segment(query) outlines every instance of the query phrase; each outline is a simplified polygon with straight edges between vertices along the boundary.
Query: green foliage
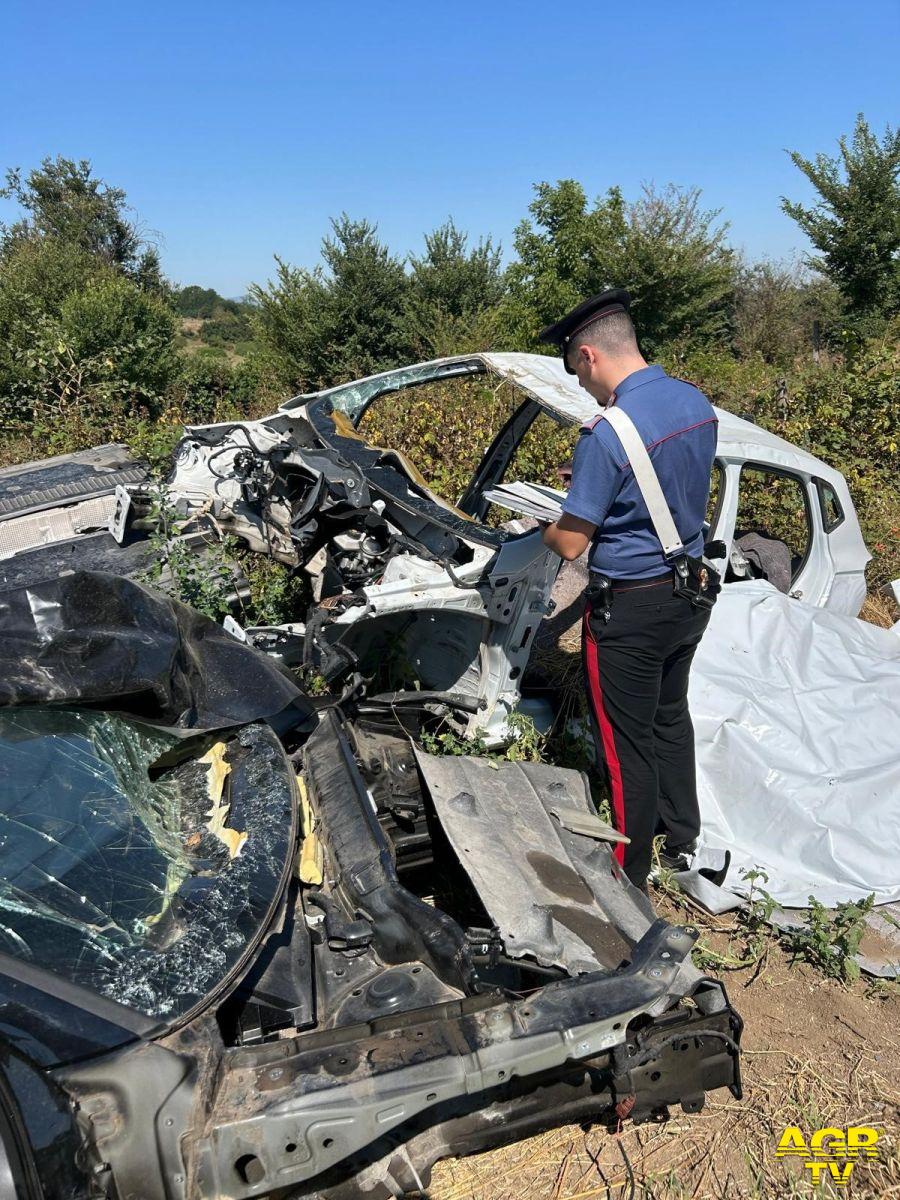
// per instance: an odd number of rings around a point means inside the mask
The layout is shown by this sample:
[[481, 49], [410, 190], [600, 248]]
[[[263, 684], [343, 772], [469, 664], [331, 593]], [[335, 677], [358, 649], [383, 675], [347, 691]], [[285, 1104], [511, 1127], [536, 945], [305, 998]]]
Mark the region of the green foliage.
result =
[[[697, 942], [692, 953], [693, 964], [702, 970], [739, 970], [751, 967], [762, 968], [770, 948], [778, 936], [771, 926], [771, 918], [778, 906], [776, 900], [759, 884], [768, 882], [768, 875], [759, 868], [741, 872], [743, 880], [749, 884], [746, 902], [736, 915], [737, 923], [729, 937], [728, 946], [724, 953], [713, 950], [702, 938]], [[661, 885], [671, 896], [682, 895], [667, 871]]]
[[61, 330], [75, 360], [102, 360], [126, 403], [144, 403], [150, 410], [172, 378], [175, 368], [173, 341], [175, 326], [170, 308], [157, 297], [142, 291], [128, 279], [113, 273], [92, 279], [83, 289], [72, 291], [63, 302], [60, 314]]
[[296, 621], [303, 617], [312, 600], [310, 582], [308, 577], [265, 555], [239, 547], [234, 549], [234, 556], [249, 585], [249, 599], [245, 602], [241, 618], [244, 623], [250, 625], [274, 625]]
[[429, 383], [404, 392], [379, 398], [366, 411], [359, 427], [366, 439], [376, 445], [394, 448], [406, 454], [428, 481], [434, 491], [452, 503], [457, 500], [494, 435], [509, 415], [517, 399], [505, 385], [493, 386], [482, 376]]
[[202, 324], [199, 335], [202, 341], [209, 346], [236, 349], [241, 348], [248, 349], [253, 335], [251, 320], [247, 310], [235, 312], [228, 310], [218, 311]]
[[510, 739], [502, 751], [490, 751], [482, 730], [476, 730], [471, 737], [463, 737], [451, 730], [433, 732], [425, 731], [421, 736], [422, 747], [428, 753], [435, 755], [458, 756], [479, 756], [495, 767], [501, 762], [543, 762], [547, 739], [537, 729], [532, 718], [520, 713], [512, 713], [506, 721]]
[[530, 210], [533, 220], [520, 223], [514, 240], [519, 259], [509, 267], [509, 298], [504, 305], [503, 326], [515, 346], [537, 349], [536, 332], [587, 296], [613, 286], [626, 286], [633, 297], [633, 313], [644, 353], [654, 355], [666, 344], [694, 344], [723, 339], [728, 331], [735, 281], [734, 254], [724, 244], [726, 226], [716, 227], [718, 213], [701, 209], [698, 189], [684, 190], [671, 186], [660, 192], [648, 187], [640, 199], [628, 204], [617, 187], [589, 207], [583, 187], [571, 179], [555, 184], [539, 183]]
[[820, 255], [809, 260], [840, 288], [848, 306], [848, 321], [872, 332], [872, 318], [889, 318], [900, 312], [900, 130], [887, 129], [880, 143], [863, 116], [859, 113], [851, 142], [845, 135], [837, 139], [841, 154], [835, 158], [819, 152], [811, 161], [795, 151], [790, 152], [791, 160], [819, 192], [813, 208], [782, 198], [782, 208], [805, 232]]
[[194, 284], [174, 291], [172, 299], [174, 309], [182, 317], [199, 323], [199, 329], [186, 329], [185, 333], [207, 346], [239, 353], [247, 353], [253, 338], [251, 319], [253, 308], [250, 304], [223, 298], [213, 289], [204, 289]]
[[0, 189], [0, 197], [15, 201], [23, 211], [23, 217], [13, 225], [0, 227], [0, 253], [5, 254], [20, 240], [53, 239], [75, 248], [115, 270], [130, 276], [144, 289], [159, 290], [164, 287], [155, 250], [143, 241], [135, 224], [128, 219], [125, 193], [92, 176], [91, 164], [88, 160], [74, 161], [60, 156], [44, 159], [41, 166], [24, 175], [17, 167], [6, 171], [6, 187]]
[[757, 356], [767, 362], [787, 367], [800, 356], [809, 354], [813, 347], [813, 326], [818, 321], [820, 341], [824, 344], [834, 342], [839, 335], [842, 307], [840, 295], [834, 285], [819, 277], [809, 277], [799, 270], [773, 262], [763, 262], [750, 265], [742, 264], [738, 276], [734, 322], [734, 345], [739, 355], [745, 358]]
[[425, 730], [421, 736], [422, 747], [427, 753], [438, 756], [475, 756], [487, 758], [491, 761], [496, 761], [496, 757], [491, 755], [482, 733], [478, 731], [471, 737], [465, 738], [449, 730], [435, 733]]
[[221, 538], [211, 526], [202, 548], [191, 547], [180, 537], [185, 525], [168, 501], [163, 486], [158, 486], [148, 519], [156, 526], [148, 539], [155, 557], [144, 581], [219, 621], [233, 610], [232, 597], [242, 582], [249, 586], [249, 597], [238, 603], [238, 618], [244, 626], [273, 625], [297, 620], [306, 611], [311, 599], [309, 580], [282, 563], [250, 550], [236, 538]]
[[124, 440], [134, 457], [148, 462], [155, 473], [165, 476], [171, 464], [172, 455], [184, 431], [180, 421], [175, 422], [142, 418], [130, 422], [124, 435]]
[[507, 719], [507, 727], [511, 735], [511, 740], [506, 748], [505, 757], [507, 761], [539, 763], [545, 761], [547, 738], [537, 728], [533, 719], [525, 714], [513, 711]]
[[505, 290], [500, 248], [494, 248], [490, 237], [469, 250], [467, 235], [458, 230], [452, 220], [425, 236], [425, 253], [420, 257], [410, 256], [410, 279], [405, 302], [404, 327], [412, 358], [431, 358], [488, 348], [495, 337], [496, 310]]
[[860, 977], [860, 968], [855, 958], [866, 929], [866, 919], [874, 906], [874, 892], [862, 901], [839, 903], [833, 913], [810, 895], [807, 923], [803, 928], [782, 930], [782, 939], [795, 955], [804, 959], [828, 977], [847, 983], [853, 982]]
[[364, 376], [403, 362], [408, 345], [403, 326], [404, 307], [409, 284], [403, 264], [376, 236], [376, 227], [366, 221], [354, 222], [346, 214], [332, 223], [334, 236], [324, 239], [322, 247], [323, 267], [311, 271], [290, 266], [277, 258], [277, 279], [264, 287], [254, 284], [250, 293], [257, 306], [254, 318], [256, 334], [280, 378], [291, 389], [308, 390]]
[[[176, 367], [173, 350], [174, 320], [164, 301], [122, 276], [100, 267], [61, 298], [49, 282], [17, 306], [21, 280], [13, 252], [8, 271], [0, 267], [0, 413], [10, 426], [49, 430], [63, 422], [119, 432], [128, 419], [157, 412]], [[81, 260], [50, 242], [37, 253], [31, 244], [22, 248], [30, 270], [38, 259], [50, 270], [57, 262], [70, 269], [66, 280], [78, 279]]]
[[189, 546], [179, 537], [183, 524], [168, 501], [164, 489], [159, 487], [148, 518], [157, 524], [148, 541], [154, 554], [154, 561], [144, 576], [144, 581], [217, 621], [230, 612], [228, 596], [235, 588], [236, 575], [228, 541], [211, 534], [201, 554]]
[[[375, 400], [366, 412], [358, 428], [372, 444], [399, 449], [418, 467], [436, 493], [452, 503], [459, 499], [488, 446], [505, 421], [522, 402], [522, 394], [510, 386], [481, 376], [438, 381]], [[525, 435], [507, 471], [507, 478], [558, 485], [557, 467], [571, 458], [578, 431], [560, 426], [542, 413]], [[506, 521], [510, 514], [504, 511], [498, 517]]]
[[24, 176], [17, 170], [8, 171], [3, 196], [18, 203], [24, 215], [15, 224], [0, 227], [0, 417], [18, 445], [38, 445], [46, 454], [123, 436], [129, 423], [159, 413], [164, 394], [175, 373], [174, 319], [169, 308], [155, 250], [145, 244], [126, 215], [124, 193], [91, 176], [90, 163], [57, 158]]
[[176, 312], [183, 317], [204, 318], [211, 318], [217, 310], [236, 312], [241, 308], [236, 302], [224, 300], [213, 288], [203, 288], [197, 285], [189, 285], [176, 290], [173, 295], [173, 302]]
[[198, 355], [184, 358], [180, 364], [179, 376], [170, 394], [170, 398], [180, 417], [187, 423], [208, 423], [240, 417], [245, 388], [246, 373], [232, 366], [224, 359]]

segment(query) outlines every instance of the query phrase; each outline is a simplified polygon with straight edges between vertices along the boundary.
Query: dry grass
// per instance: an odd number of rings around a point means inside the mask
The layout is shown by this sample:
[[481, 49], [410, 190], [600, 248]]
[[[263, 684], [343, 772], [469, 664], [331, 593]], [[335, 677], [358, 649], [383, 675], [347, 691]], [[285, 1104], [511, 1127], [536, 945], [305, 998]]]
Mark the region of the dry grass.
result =
[[[871, 996], [864, 982], [847, 989], [817, 977], [809, 967], [793, 964], [774, 942], [760, 965], [726, 973], [731, 1001], [745, 1019], [743, 1065], [745, 1098], [738, 1102], [726, 1092], [713, 1093], [700, 1115], [673, 1114], [667, 1124], [624, 1127], [616, 1134], [567, 1126], [513, 1146], [470, 1159], [438, 1164], [428, 1196], [432, 1200], [708, 1200], [776, 1200], [847, 1196], [862, 1200], [900, 1196], [900, 1164], [897, 1137], [900, 1132], [900, 1048], [896, 1036], [899, 1005], [895, 995]], [[785, 1126], [796, 1125], [808, 1136], [818, 1127], [868, 1124], [880, 1131], [880, 1159], [856, 1164], [849, 1187], [839, 1188], [828, 1182], [816, 1189], [799, 1159], [776, 1159], [775, 1150]], [[742, 933], [734, 917], [707, 918], [696, 913], [705, 943], [725, 960], [732, 959]], [[657, 896], [657, 907], [672, 919], [680, 919], [666, 896]]]
[[444, 1164], [436, 1170], [430, 1200], [517, 1200], [521, 1196], [557, 1200], [781, 1200], [787, 1197], [852, 1195], [856, 1200], [867, 1200], [900, 1195], [900, 1164], [892, 1147], [884, 1150], [882, 1159], [856, 1164], [849, 1191], [828, 1185], [816, 1188], [800, 1162], [775, 1158], [775, 1149], [784, 1127], [795, 1124], [807, 1132], [824, 1125], [871, 1124], [882, 1132], [882, 1147], [896, 1141], [897, 1121], [885, 1122], [885, 1103], [896, 1105], [897, 1096], [874, 1061], [874, 1051], [860, 1050], [843, 1079], [823, 1079], [821, 1062], [784, 1051], [746, 1051], [744, 1058], [746, 1097], [741, 1103], [731, 1098], [712, 1100], [702, 1114], [687, 1117], [680, 1113], [665, 1124], [626, 1129], [614, 1135], [568, 1127], [479, 1158]]
[[880, 627], [889, 628], [897, 621], [900, 614], [892, 596], [869, 592], [860, 613], [860, 618]]

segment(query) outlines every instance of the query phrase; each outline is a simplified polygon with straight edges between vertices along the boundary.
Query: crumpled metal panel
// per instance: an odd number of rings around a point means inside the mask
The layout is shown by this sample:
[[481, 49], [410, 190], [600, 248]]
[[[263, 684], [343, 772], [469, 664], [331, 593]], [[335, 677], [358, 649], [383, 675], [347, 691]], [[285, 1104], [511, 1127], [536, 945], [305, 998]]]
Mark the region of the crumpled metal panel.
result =
[[630, 957], [631, 948], [652, 921], [652, 910], [643, 896], [613, 874], [613, 860], [607, 843], [566, 829], [550, 813], [554, 806], [595, 814], [585, 777], [576, 771], [529, 763], [496, 763], [472, 757], [436, 757], [416, 749], [417, 760], [441, 824], [512, 957], [531, 957], [544, 966], [559, 966], [573, 974], [615, 968]]

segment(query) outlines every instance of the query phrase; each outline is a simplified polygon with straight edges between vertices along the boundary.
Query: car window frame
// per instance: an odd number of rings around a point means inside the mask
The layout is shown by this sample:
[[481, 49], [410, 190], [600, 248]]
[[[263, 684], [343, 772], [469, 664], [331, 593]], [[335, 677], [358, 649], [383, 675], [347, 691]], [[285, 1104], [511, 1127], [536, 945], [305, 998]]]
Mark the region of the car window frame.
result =
[[[846, 513], [835, 488], [831, 483], [817, 476], [813, 481], [815, 485], [823, 531], [827, 536], [842, 525], [846, 519]], [[832, 496], [839, 515], [832, 521], [828, 516], [825, 495], [826, 490]]]
[[746, 469], [754, 470], [788, 479], [798, 484], [803, 498], [805, 516], [808, 532], [807, 544], [801, 560], [791, 575], [790, 586], [793, 590], [808, 563], [812, 552], [816, 530], [809, 493], [809, 477], [788, 468], [752, 459], [741, 460], [738, 476], [734, 526], [732, 532], [732, 543], [737, 532], [741, 498], [740, 488], [743, 474]]

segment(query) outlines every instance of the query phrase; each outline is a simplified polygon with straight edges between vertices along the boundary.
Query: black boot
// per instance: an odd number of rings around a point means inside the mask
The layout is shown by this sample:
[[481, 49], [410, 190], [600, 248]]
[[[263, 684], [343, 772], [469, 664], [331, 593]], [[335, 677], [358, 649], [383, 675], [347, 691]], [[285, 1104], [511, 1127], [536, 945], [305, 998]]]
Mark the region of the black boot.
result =
[[680, 872], [689, 869], [691, 863], [691, 859], [697, 848], [697, 843], [696, 839], [691, 842], [676, 846], [671, 845], [667, 842], [663, 844], [659, 852], [659, 862], [661, 868], [675, 872]]

